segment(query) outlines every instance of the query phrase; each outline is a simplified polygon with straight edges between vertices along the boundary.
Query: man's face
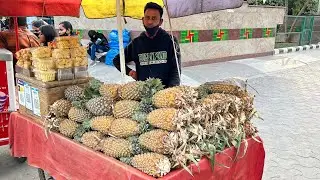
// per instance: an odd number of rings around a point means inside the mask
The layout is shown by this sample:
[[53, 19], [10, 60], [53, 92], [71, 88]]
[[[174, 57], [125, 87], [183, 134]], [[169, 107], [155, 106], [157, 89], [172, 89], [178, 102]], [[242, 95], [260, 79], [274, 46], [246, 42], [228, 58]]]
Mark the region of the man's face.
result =
[[153, 9], [147, 9], [145, 12], [144, 17], [142, 19], [144, 26], [148, 28], [152, 28], [159, 25], [160, 27], [162, 24], [163, 20], [161, 19], [159, 10]]

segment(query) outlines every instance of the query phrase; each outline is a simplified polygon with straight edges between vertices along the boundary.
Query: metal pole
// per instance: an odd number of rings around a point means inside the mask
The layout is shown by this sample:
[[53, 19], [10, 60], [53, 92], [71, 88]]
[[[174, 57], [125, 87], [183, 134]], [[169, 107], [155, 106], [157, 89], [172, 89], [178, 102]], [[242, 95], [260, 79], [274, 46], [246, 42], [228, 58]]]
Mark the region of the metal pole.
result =
[[120, 68], [122, 77], [125, 77], [126, 75], [125, 58], [124, 52], [123, 37], [122, 17], [121, 19], [122, 15], [120, 3], [121, 0], [117, 0], [116, 2], [117, 14], [117, 24], [118, 34], [119, 46], [120, 64]]

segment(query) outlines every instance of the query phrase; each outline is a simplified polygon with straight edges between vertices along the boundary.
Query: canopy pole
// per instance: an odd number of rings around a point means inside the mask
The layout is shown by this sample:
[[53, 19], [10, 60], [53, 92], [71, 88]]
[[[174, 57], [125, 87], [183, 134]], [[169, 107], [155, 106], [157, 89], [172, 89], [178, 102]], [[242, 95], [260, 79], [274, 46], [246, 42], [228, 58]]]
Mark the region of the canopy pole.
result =
[[117, 20], [118, 38], [119, 42], [119, 46], [120, 64], [120, 68], [122, 77], [124, 77], [126, 76], [126, 72], [125, 57], [124, 52], [123, 35], [122, 19], [122, 15], [120, 3], [121, 0], [116, 0], [116, 4]]
[[163, 0], [165, 9], [166, 9], [169, 23], [169, 27], [172, 40], [174, 51], [174, 52], [176, 63], [177, 68], [180, 81], [181, 81], [181, 71], [178, 59], [178, 56], [176, 46], [174, 39], [172, 24], [171, 19], [169, 12], [168, 4], [167, 0]]

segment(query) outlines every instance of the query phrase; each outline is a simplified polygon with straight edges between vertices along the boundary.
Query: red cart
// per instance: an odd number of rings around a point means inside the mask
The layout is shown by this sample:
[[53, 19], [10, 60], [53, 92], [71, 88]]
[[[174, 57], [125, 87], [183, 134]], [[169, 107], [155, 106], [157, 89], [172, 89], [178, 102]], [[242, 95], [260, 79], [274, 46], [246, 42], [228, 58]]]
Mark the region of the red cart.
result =
[[8, 128], [10, 113], [16, 111], [16, 103], [15, 90], [14, 81], [13, 60], [13, 56], [11, 52], [7, 50], [3, 49], [0, 49], [0, 146], [6, 145], [9, 143], [8, 132]]

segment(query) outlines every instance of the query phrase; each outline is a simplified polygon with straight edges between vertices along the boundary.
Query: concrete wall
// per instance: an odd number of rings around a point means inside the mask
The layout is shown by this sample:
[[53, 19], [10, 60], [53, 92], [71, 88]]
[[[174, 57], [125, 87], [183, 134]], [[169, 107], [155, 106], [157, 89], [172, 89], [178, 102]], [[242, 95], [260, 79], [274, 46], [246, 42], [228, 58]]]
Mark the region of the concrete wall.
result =
[[[229, 60], [247, 57], [259, 56], [271, 54], [275, 45], [275, 34], [277, 24], [282, 24], [285, 11], [285, 8], [276, 8], [257, 6], [250, 6], [246, 3], [241, 7], [236, 9], [219, 11], [195, 15], [180, 18], [172, 19], [172, 28], [175, 36], [179, 39], [182, 53], [182, 61], [185, 66]], [[103, 19], [86, 19], [82, 11], [81, 18], [59, 17], [54, 18], [56, 26], [60, 22], [66, 20], [71, 22], [75, 29], [79, 29], [84, 39], [89, 29], [102, 30], [107, 34], [110, 30], [117, 28], [117, 23], [115, 18]], [[126, 17], [128, 23], [124, 25], [125, 28], [133, 31], [131, 36], [135, 37], [144, 30], [142, 24], [141, 20], [134, 20]], [[169, 30], [170, 28], [168, 19], [165, 13], [163, 29]], [[218, 33], [222, 31], [225, 33], [225, 38], [219, 39], [214, 33]], [[192, 42], [185, 37], [188, 33], [193, 35]]]

